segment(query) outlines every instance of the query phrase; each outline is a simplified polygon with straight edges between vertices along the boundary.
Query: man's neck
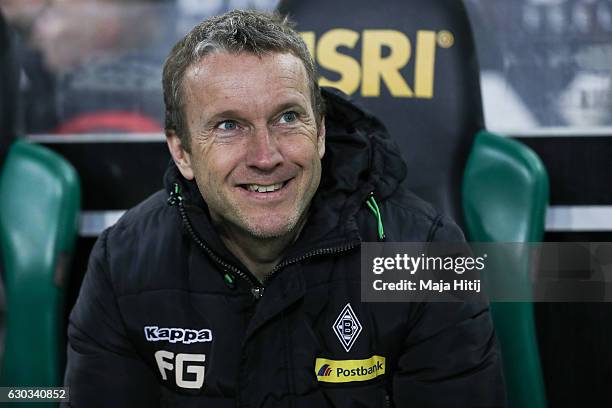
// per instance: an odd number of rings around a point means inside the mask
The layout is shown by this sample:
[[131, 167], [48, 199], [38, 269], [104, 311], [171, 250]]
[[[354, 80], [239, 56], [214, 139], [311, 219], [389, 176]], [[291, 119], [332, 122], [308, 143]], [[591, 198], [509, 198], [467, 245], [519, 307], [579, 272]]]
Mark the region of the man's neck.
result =
[[261, 282], [273, 269], [280, 261], [287, 248], [297, 239], [305, 222], [304, 218], [296, 227], [293, 231], [280, 237], [270, 238], [259, 238], [235, 229], [220, 225], [216, 226], [221, 239], [231, 253], [235, 255], [249, 270]]

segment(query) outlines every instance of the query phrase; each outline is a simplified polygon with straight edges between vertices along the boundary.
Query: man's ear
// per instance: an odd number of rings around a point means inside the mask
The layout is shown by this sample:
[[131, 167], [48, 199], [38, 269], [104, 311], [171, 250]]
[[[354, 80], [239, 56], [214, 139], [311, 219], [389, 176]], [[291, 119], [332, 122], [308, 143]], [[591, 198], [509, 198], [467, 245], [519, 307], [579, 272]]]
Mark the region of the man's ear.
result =
[[188, 180], [193, 180], [194, 174], [191, 164], [191, 160], [190, 155], [184, 148], [180, 139], [176, 133], [172, 130], [167, 130], [166, 133], [167, 144], [171, 155], [174, 161], [182, 175]]
[[325, 117], [323, 117], [319, 126], [317, 145], [320, 159], [322, 159], [324, 155], [325, 151], [325, 138], [326, 134], [325, 121]]

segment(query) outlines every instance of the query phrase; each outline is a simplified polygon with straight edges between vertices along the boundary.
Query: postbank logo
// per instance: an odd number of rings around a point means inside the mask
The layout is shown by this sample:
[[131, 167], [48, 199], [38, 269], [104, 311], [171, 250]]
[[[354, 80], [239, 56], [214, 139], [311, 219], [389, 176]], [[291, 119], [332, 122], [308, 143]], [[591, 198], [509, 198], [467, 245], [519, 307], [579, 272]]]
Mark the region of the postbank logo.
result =
[[[322, 75], [319, 79], [319, 85], [338, 88], [348, 95], [358, 93], [363, 97], [380, 97], [381, 87], [385, 85], [392, 97], [432, 99], [434, 95], [436, 57], [437, 51], [450, 48], [455, 44], [455, 37], [449, 30], [418, 30], [414, 35], [395, 30], [385, 29], [365, 29], [360, 32], [343, 28], [334, 28], [318, 35], [313, 31], [305, 31], [300, 33], [312, 56], [319, 66], [333, 73], [339, 79], [329, 79]], [[413, 64], [414, 77], [406, 78], [401, 72], [408, 64]], [[360, 60], [342, 52], [343, 48], [357, 51]]]
[[345, 383], [350, 382], [365, 381], [373, 379], [385, 373], [386, 362], [385, 357], [375, 355], [367, 359], [359, 360], [333, 360], [321, 358], [316, 358], [315, 365], [315, 371], [318, 381], [332, 383]]

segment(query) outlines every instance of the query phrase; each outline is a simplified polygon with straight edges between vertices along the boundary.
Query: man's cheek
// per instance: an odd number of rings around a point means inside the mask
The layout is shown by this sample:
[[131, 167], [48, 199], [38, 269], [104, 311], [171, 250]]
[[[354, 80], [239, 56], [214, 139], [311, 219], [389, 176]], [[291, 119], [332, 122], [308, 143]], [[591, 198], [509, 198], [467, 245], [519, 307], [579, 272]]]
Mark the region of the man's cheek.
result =
[[317, 141], [311, 137], [306, 137], [295, 138], [283, 145], [283, 152], [286, 157], [298, 163], [309, 163], [314, 158], [319, 159], [319, 155]]

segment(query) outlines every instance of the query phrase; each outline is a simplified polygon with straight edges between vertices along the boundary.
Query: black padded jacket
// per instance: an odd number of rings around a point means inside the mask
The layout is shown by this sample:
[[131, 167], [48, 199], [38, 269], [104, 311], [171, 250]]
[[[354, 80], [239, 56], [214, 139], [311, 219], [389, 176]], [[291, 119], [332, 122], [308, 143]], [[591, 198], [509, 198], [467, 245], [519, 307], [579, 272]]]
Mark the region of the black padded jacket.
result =
[[372, 192], [379, 205], [387, 241], [463, 241], [461, 229], [401, 186], [407, 169], [381, 123], [337, 95], [327, 93], [327, 141], [321, 185], [312, 202], [308, 222], [279, 265], [260, 284], [222, 244], [209, 219], [206, 206], [194, 182], [187, 182], [172, 165], [165, 176], [166, 188], [126, 213], [118, 223], [101, 234], [93, 250], [77, 303], [70, 316], [66, 385], [70, 387], [71, 406], [83, 407], [491, 407], [505, 404], [500, 356], [487, 303], [366, 303], [360, 301], [360, 243], [378, 240], [377, 221], [365, 204]]

